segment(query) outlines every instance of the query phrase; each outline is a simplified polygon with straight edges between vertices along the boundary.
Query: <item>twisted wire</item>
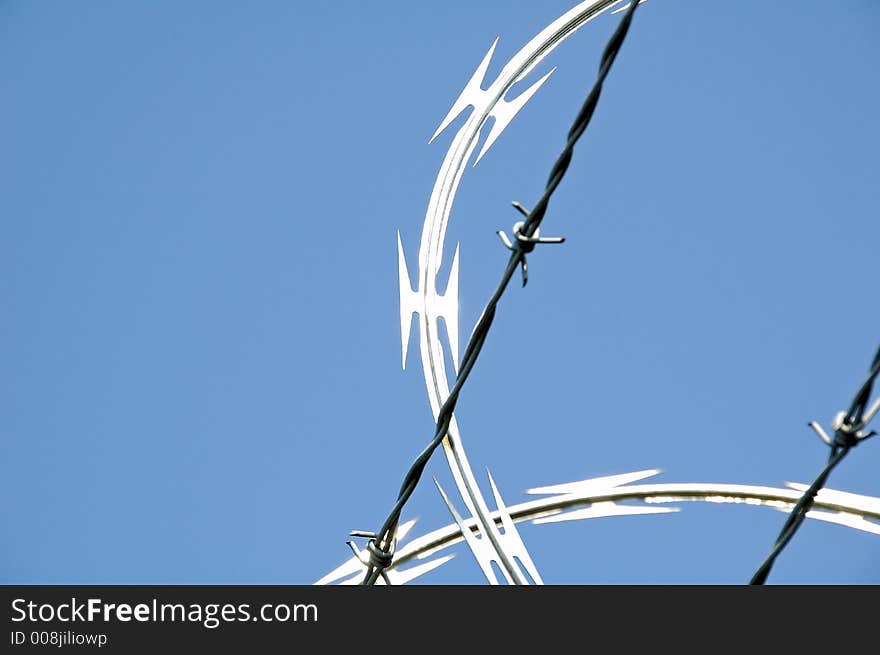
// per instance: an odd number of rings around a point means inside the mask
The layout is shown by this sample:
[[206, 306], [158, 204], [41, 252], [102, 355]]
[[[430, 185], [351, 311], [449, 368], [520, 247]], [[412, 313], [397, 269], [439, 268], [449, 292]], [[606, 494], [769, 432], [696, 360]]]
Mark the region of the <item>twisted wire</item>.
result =
[[388, 581], [385, 571], [391, 563], [398, 523], [403, 508], [412, 495], [432, 454], [446, 437], [461, 390], [476, 362], [495, 317], [497, 305], [517, 268], [522, 266], [523, 286], [527, 281], [526, 255], [539, 243], [556, 243], [558, 239], [540, 239], [537, 234], [552, 195], [562, 180], [571, 162], [574, 146], [589, 124], [599, 99], [604, 82], [628, 32], [638, 1], [632, 1], [602, 53], [597, 79], [584, 102], [568, 133], [566, 145], [552, 168], [544, 191], [530, 213], [517, 204], [513, 205], [527, 216], [525, 221], [514, 229], [516, 240], [512, 242], [504, 241], [512, 251], [500, 282], [484, 309], [472, 333], [461, 360], [459, 371], [454, 384], [438, 413], [434, 437], [416, 458], [405, 476], [395, 503], [378, 533], [353, 532], [353, 536], [369, 536], [367, 570], [361, 585], [374, 585], [380, 577]]
[[775, 561], [800, 527], [814, 503], [816, 496], [825, 485], [828, 478], [834, 469], [856, 445], [875, 434], [873, 431], [866, 433], [862, 431], [873, 416], [873, 412], [866, 412], [875, 380], [880, 372], [880, 348], [878, 348], [867, 377], [856, 394], [844, 418], [835, 421], [835, 430], [834, 439], [829, 441], [830, 452], [827, 463], [815, 480], [799, 499], [788, 516], [770, 552], [749, 581], [751, 585], [761, 585], [765, 583]]

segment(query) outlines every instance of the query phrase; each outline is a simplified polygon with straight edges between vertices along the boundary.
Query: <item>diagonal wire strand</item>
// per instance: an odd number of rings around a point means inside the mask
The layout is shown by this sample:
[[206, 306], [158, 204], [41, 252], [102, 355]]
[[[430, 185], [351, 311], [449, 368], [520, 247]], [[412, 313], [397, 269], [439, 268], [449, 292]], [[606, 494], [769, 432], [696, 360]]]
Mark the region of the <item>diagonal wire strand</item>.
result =
[[413, 493], [432, 454], [446, 437], [460, 393], [479, 355], [495, 316], [497, 305], [517, 268], [522, 266], [524, 286], [526, 282], [526, 254], [542, 241], [537, 236], [538, 229], [544, 217], [551, 197], [563, 178], [571, 162], [574, 146], [587, 127], [595, 110], [605, 80], [629, 30], [633, 15], [640, 2], [633, 1], [625, 12], [602, 54], [597, 79], [584, 102], [568, 133], [566, 145], [552, 168], [543, 193], [526, 219], [519, 230], [514, 230], [518, 239], [509, 246], [512, 251], [498, 287], [488, 302], [472, 333], [461, 360], [459, 372], [447, 398], [439, 410], [434, 437], [414, 461], [404, 478], [397, 499], [380, 531], [376, 534], [352, 533], [356, 536], [369, 536], [367, 571], [361, 585], [374, 585], [380, 577], [388, 581], [385, 572], [392, 562], [397, 527], [402, 509]]
[[848, 411], [842, 420], [835, 423], [835, 438], [829, 445], [831, 449], [827, 463], [816, 479], [798, 500], [785, 522], [769, 554], [750, 580], [750, 585], [761, 585], [765, 583], [775, 561], [800, 527], [814, 503], [816, 496], [824, 486], [832, 471], [859, 442], [873, 435], [873, 432], [860, 433], [873, 416], [870, 412], [866, 418], [865, 414], [875, 380], [880, 372], [880, 348], [878, 348], [866, 379], [855, 396]]

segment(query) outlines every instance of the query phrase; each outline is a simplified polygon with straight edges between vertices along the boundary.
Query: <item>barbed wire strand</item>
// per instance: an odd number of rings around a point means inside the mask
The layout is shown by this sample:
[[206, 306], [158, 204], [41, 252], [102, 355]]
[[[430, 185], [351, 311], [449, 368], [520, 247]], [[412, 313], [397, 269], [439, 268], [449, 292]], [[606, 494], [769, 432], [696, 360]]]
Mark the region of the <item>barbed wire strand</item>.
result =
[[543, 239], [538, 236], [539, 227], [544, 217], [551, 197], [563, 178], [571, 162], [574, 146], [589, 124], [599, 99], [604, 81], [621, 48], [639, 2], [633, 0], [625, 12], [602, 54], [597, 79], [583, 104], [568, 133], [566, 145], [552, 168], [544, 191], [530, 213], [518, 203], [512, 205], [525, 216], [527, 220], [515, 224], [513, 231], [516, 239], [512, 244], [502, 232], [502, 240], [512, 252], [498, 287], [488, 302], [472, 333], [464, 352], [455, 382], [439, 412], [434, 437], [414, 461], [404, 479], [396, 501], [379, 533], [352, 531], [351, 536], [369, 538], [367, 569], [362, 585], [374, 585], [381, 576], [388, 583], [386, 569], [392, 564], [398, 523], [402, 509], [413, 493], [432, 454], [446, 437], [462, 387], [470, 374], [485, 341], [495, 316], [497, 305], [517, 267], [521, 267], [524, 287], [528, 281], [526, 257], [538, 243], [561, 243], [562, 239]]
[[764, 585], [775, 561], [800, 527], [813, 505], [817, 495], [834, 469], [854, 447], [876, 433], [863, 431], [876, 410], [875, 406], [866, 414], [874, 382], [880, 372], [880, 348], [878, 348], [866, 379], [855, 396], [846, 415], [836, 418], [832, 426], [834, 430], [834, 440], [827, 439], [816, 423], [808, 424], [815, 428], [830, 447], [829, 459], [820, 474], [800, 498], [793, 508], [783, 526], [770, 553], [750, 580], [750, 585]]

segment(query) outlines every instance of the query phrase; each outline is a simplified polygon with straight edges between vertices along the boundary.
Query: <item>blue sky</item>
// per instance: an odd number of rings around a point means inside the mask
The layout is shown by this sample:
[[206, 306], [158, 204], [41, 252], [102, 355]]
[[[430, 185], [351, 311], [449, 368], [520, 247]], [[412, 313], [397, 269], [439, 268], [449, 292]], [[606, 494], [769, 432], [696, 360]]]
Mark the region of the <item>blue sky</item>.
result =
[[[346, 559], [349, 529], [379, 529], [411, 461], [434, 432], [413, 334], [407, 371], [400, 370], [396, 235], [399, 228], [412, 272], [427, 201], [440, 163], [462, 118], [429, 146], [428, 140], [496, 36], [501, 36], [488, 79], [526, 42], [574, 1], [465, 3], [3, 2], [0, 6], [0, 180], [0, 407], [1, 581], [7, 583], [311, 583]], [[457, 411], [467, 452], [481, 482], [490, 468], [508, 504], [524, 501], [526, 488], [650, 468], [664, 469], [657, 482], [809, 483], [825, 461], [827, 449], [805, 426], [847, 407], [880, 341], [876, 302], [880, 141], [879, 6], [872, 0], [708, 3], [653, 0], [642, 6], [566, 178], [551, 203], [542, 231], [568, 240], [531, 255], [529, 287], [511, 286]], [[522, 536], [547, 583], [745, 583], [768, 551], [785, 516], [764, 507], [686, 504], [675, 514], [520, 527]], [[603, 16], [564, 43], [528, 79], [558, 68], [461, 184], [448, 229], [446, 261], [461, 243], [460, 324], [463, 344], [507, 261], [495, 232], [518, 220], [509, 201], [536, 201], [618, 17]], [[806, 524], [776, 565], [770, 583], [880, 583], [880, 536], [813, 521]], [[831, 488], [879, 497], [880, 441], [857, 448], [830, 478]], [[427, 476], [404, 512], [420, 534], [449, 523], [449, 514]], [[468, 550], [458, 545], [455, 559], [419, 583], [483, 583]], [[427, 468], [451, 491], [451, 476], [440, 454]]]

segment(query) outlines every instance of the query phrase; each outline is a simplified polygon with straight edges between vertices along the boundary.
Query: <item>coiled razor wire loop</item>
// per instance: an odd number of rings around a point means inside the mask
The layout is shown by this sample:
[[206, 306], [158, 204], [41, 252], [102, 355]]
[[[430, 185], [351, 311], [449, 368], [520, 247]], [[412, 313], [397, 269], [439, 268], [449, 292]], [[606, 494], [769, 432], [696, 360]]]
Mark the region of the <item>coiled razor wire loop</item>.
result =
[[552, 168], [544, 192], [530, 213], [526, 212], [518, 202], [513, 204], [527, 219], [514, 227], [515, 244], [502, 235], [503, 242], [512, 252], [499, 285], [487, 304], [473, 331], [462, 358], [456, 381], [439, 411], [435, 433], [431, 441], [414, 461], [404, 479], [396, 502], [379, 532], [375, 534], [361, 531], [352, 531], [351, 536], [368, 538], [369, 558], [364, 562], [368, 569], [361, 585], [374, 585], [380, 576], [388, 584], [386, 570], [393, 560], [394, 543], [400, 515], [404, 506], [413, 493], [432, 454], [445, 438], [451, 422], [461, 389], [468, 377], [484, 344], [496, 312], [497, 305], [517, 267], [522, 267], [523, 285], [527, 284], [527, 269], [525, 255], [539, 243], [562, 243], [560, 238], [542, 239], [537, 232], [547, 210], [550, 198], [564, 176], [571, 162], [574, 146], [589, 124], [601, 93], [603, 83], [623, 43], [639, 2], [631, 2], [602, 54], [598, 76], [570, 129], [565, 147]]
[[750, 580], [750, 585], [760, 585], [764, 584], [776, 559], [800, 527], [813, 505], [818, 492], [823, 488], [831, 472], [856, 445], [876, 434], [873, 430], [866, 433], [865, 428], [880, 408], [880, 399], [868, 410], [868, 406], [874, 382], [880, 372], [880, 348], [878, 348], [866, 379], [855, 396], [848, 411], [837, 415], [832, 424], [834, 439], [829, 438], [816, 421], [809, 424], [830, 448], [830, 452], [828, 462], [814, 482], [804, 493], [795, 505], [784, 524], [770, 553]]

